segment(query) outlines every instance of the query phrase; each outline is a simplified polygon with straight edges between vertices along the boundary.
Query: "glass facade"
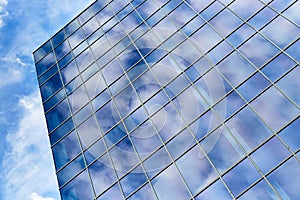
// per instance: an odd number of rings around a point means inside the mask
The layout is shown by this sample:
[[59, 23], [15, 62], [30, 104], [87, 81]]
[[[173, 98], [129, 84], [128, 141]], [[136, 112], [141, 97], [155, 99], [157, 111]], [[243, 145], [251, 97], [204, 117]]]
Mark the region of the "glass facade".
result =
[[160, 199], [300, 199], [300, 131], [300, 70], [299, 66], [300, 56], [300, 2], [293, 0], [134, 0], [98, 0], [91, 5], [33, 53], [49, 134], [60, 192], [63, 200], [76, 199], [141, 199], [145, 200]]

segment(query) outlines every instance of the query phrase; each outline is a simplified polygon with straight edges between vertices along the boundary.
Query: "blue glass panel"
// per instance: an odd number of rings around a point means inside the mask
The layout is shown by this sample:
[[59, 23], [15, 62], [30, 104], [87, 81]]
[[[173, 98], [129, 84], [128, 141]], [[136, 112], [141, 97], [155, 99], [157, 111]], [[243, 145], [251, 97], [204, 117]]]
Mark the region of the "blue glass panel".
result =
[[78, 127], [77, 126], [77, 130], [83, 149], [84, 149], [91, 145], [92, 143], [96, 141], [96, 139], [100, 138], [101, 134], [95, 119], [94, 116], [92, 116], [88, 119]]
[[87, 21], [95, 14], [93, 9], [91, 8], [93, 7], [90, 7], [88, 8], [78, 16], [78, 19], [81, 24], [83, 24]]
[[202, 12], [200, 14], [204, 19], [208, 21], [209, 20], [215, 15], [223, 8], [222, 4], [221, 4], [217, 1], [216, 1], [212, 4]]
[[247, 39], [253, 34], [256, 32], [249, 26], [250, 25], [244, 24], [237, 30], [229, 36], [228, 37], [228, 41], [233, 45], [236, 47], [237, 47], [243, 42]]
[[[83, 32], [82, 33], [82, 29], [79, 29], [69, 37], [68, 40], [71, 47], [73, 49], [80, 43], [85, 39], [85, 36]], [[75, 57], [77, 55], [76, 53]]]
[[180, 176], [179, 175], [177, 170], [175, 166], [173, 164], [169, 167], [159, 175], [151, 181], [158, 197], [160, 199], [190, 199], [191, 197], [186, 188]]
[[144, 107], [141, 106], [135, 111], [129, 115], [124, 119], [125, 126], [127, 127], [127, 131], [130, 132], [135, 128], [135, 127], [140, 125], [144, 127], [148, 125], [148, 124], [146, 125], [145, 123], [141, 125], [148, 117], [146, 116], [148, 116], [144, 108]]
[[282, 199], [298, 199], [300, 198], [300, 194], [299, 187], [300, 182], [299, 178], [300, 174], [300, 165], [299, 161], [292, 157], [279, 168], [273, 172], [267, 177], [270, 182], [280, 195]]
[[122, 75], [124, 72], [122, 67], [117, 60], [116, 60], [106, 65], [102, 70], [103, 76], [106, 81], [107, 84], [109, 85]]
[[118, 121], [120, 121], [120, 117], [119, 117], [115, 107], [113, 103], [111, 102], [110, 102], [107, 104], [98, 111], [97, 110], [96, 116], [99, 123], [101, 129], [104, 134], [107, 131], [116, 124], [117, 124]]
[[243, 200], [254, 199], [258, 199], [271, 200], [278, 199], [274, 192], [270, 187], [265, 181], [266, 180], [262, 180], [252, 188], [240, 197], [239, 199]]
[[69, 101], [72, 114], [73, 113], [75, 113], [85, 105], [89, 100], [86, 90], [84, 86], [85, 85], [82, 85], [73, 92], [70, 94], [68, 96]]
[[57, 175], [59, 186], [61, 186], [63, 185], [77, 174], [85, 168], [85, 164], [82, 155], [81, 155], [75, 159], [60, 171], [57, 174]]
[[66, 38], [65, 34], [63, 29], [57, 33], [52, 39], [52, 43], [54, 48], [64, 41]]
[[69, 23], [65, 28], [66, 35], [68, 36], [70, 35], [80, 27], [80, 25], [78, 21], [77, 20], [76, 18], [75, 20]]
[[40, 61], [36, 64], [37, 75], [39, 76], [40, 75], [48, 69], [54, 64], [55, 64], [56, 60], [55, 60], [53, 52], [51, 52]]
[[223, 199], [232, 199], [232, 197], [229, 192], [224, 185], [220, 179], [212, 185], [207, 188], [207, 189], [196, 197], [195, 200], [206, 200]]
[[92, 102], [92, 106], [93, 106], [95, 111], [96, 111], [100, 108], [107, 102], [110, 100], [110, 95], [108, 91], [109, 90], [106, 90], [104, 91], [95, 98]]
[[262, 3], [258, 1], [244, 0], [235, 0], [229, 7], [231, 10], [245, 20], [246, 20], [251, 16], [254, 14], [263, 7], [263, 5]]
[[65, 90], [63, 89], [61, 90], [49, 99], [44, 103], [44, 109], [45, 113], [49, 110], [56, 104], [61, 100], [66, 97]]
[[150, 200], [155, 200], [158, 198], [155, 195], [154, 191], [152, 189], [148, 183], [147, 185], [146, 185], [139, 190], [130, 197], [129, 200], [139, 200], [144, 198], [145, 197], [149, 198], [147, 199]]
[[94, 197], [91, 184], [90, 185], [90, 180], [88, 175], [85, 170], [78, 176], [65, 186], [61, 189], [60, 188], [62, 200], [80, 200], [93, 199]]
[[79, 74], [77, 66], [75, 61], [73, 61], [69, 63], [66, 67], [61, 70], [61, 74], [63, 82], [66, 85], [68, 83]]
[[120, 181], [124, 193], [126, 197], [138, 188], [147, 181], [146, 175], [143, 172], [142, 167], [139, 167], [132, 171], [128, 174], [122, 179]]
[[264, 76], [257, 72], [249, 79], [244, 83], [237, 89], [238, 91], [248, 102], [253, 98], [260, 93], [271, 84]]
[[98, 195], [102, 193], [110, 186], [116, 181], [116, 176], [114, 172], [113, 166], [112, 166], [108, 157], [106, 153], [104, 156], [103, 156], [89, 167], [90, 174], [94, 187], [97, 196]]
[[58, 62], [58, 65], [60, 69], [61, 69], [73, 59], [73, 57], [72, 53], [70, 53], [68, 54]]
[[176, 162], [177, 166], [190, 189], [193, 195], [197, 194], [202, 189], [210, 182], [217, 177], [217, 175], [209, 162], [203, 154], [203, 152], [201, 151], [199, 146], [197, 145], [177, 161]]
[[249, 160], [250, 159], [245, 159], [239, 164], [226, 174], [223, 178], [224, 180], [227, 184], [229, 188], [235, 196], [239, 194], [245, 189], [248, 187], [258, 179], [260, 178], [260, 175]]
[[124, 198], [118, 183], [113, 186], [107, 191], [98, 198], [96, 199], [99, 200], [105, 200], [118, 199], [122, 199]]
[[275, 58], [267, 65], [261, 70], [270, 80], [274, 82], [276, 80], [280, 77], [292, 67], [295, 65], [295, 62], [293, 61], [286, 55], [282, 53], [280, 55]]
[[106, 148], [104, 143], [103, 140], [104, 139], [100, 139], [85, 151], [84, 154], [88, 165], [90, 164], [100, 156], [106, 152]]
[[169, 100], [164, 91], [161, 90], [161, 91], [156, 94], [155, 96], [151, 97], [151, 99], [144, 104], [145, 108], [151, 117], [151, 115], [152, 115], [160, 109], [163, 105], [167, 104]]
[[54, 146], [52, 147], [53, 155], [55, 163], [56, 171], [57, 171], [68, 162], [71, 160], [80, 153], [81, 149], [80, 148], [79, 141], [75, 131], [74, 131], [71, 133]]
[[65, 41], [62, 43], [54, 49], [57, 61], [58, 60], [59, 60], [63, 57], [68, 53], [69, 53], [70, 49], [70, 47], [68, 43], [68, 41]]
[[115, 144], [127, 135], [123, 125], [124, 124], [120, 123], [119, 124], [110, 130], [104, 137], [107, 144], [108, 149], [109, 148]]
[[55, 107], [47, 113], [46, 114], [46, 118], [49, 132], [51, 132], [53, 130], [60, 124], [65, 120], [71, 115], [68, 105], [67, 101], [66, 99], [61, 102]]
[[286, 147], [275, 137], [269, 141], [253, 153], [251, 156], [262, 172], [266, 173], [277, 165], [282, 161], [289, 156], [290, 153]]
[[35, 62], [36, 63], [44, 57], [52, 48], [52, 46], [50, 40], [48, 41], [36, 51], [33, 53]]
[[69, 119], [65, 122], [57, 129], [51, 133], [49, 137], [50, 137], [51, 146], [52, 145], [54, 144], [63, 137], [72, 130], [73, 130], [74, 126], [72, 118]]
[[300, 118], [299, 118], [296, 120], [282, 131], [280, 134], [280, 136], [287, 144], [293, 151], [297, 151], [300, 147], [300, 139], [299, 135], [300, 125]]
[[277, 15], [276, 13], [269, 8], [267, 7], [266, 7], [262, 10], [252, 18], [248, 21], [248, 23], [258, 30], [262, 27]]
[[[104, 80], [103, 75], [102, 76], [101, 72], [97, 72], [97, 73], [93, 75], [90, 79], [85, 82], [86, 89], [88, 94], [90, 98], [91, 99], [92, 99], [100, 93], [105, 89], [106, 89], [106, 84]], [[98, 71], [98, 68], [97, 69]]]
[[42, 85], [40, 89], [41, 91], [42, 100], [44, 101], [54, 94], [57, 91], [61, 88], [62, 88], [62, 81], [61, 81], [59, 73], [57, 73], [49, 79], [44, 85]]
[[182, 29], [182, 31], [188, 36], [192, 36], [190, 35], [196, 31], [196, 30], [204, 25], [204, 20], [198, 16], [197, 16], [193, 18], [194, 19], [189, 22], [189, 23], [184, 25]]
[[56, 65], [55, 65], [51, 67], [48, 71], [38, 78], [39, 84], [40, 85], [42, 85], [45, 81], [49, 79], [49, 77], [50, 77], [58, 71], [58, 69]]
[[90, 115], [92, 114], [92, 110], [90, 104], [87, 104], [87, 105], [74, 115], [74, 121], [77, 126], [79, 124]]

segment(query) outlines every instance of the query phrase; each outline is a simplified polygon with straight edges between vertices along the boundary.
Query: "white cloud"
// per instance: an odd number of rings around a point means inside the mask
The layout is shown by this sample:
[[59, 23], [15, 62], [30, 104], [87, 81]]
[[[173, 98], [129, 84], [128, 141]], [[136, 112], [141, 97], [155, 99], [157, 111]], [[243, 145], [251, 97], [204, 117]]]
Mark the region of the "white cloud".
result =
[[52, 198], [46, 198], [41, 196], [36, 193], [32, 193], [31, 196], [31, 200], [55, 200]]
[[8, 1], [6, 0], [0, 0], [0, 28], [4, 26], [3, 18], [7, 16], [8, 16], [8, 12], [6, 11], [4, 11], [8, 3]]
[[4, 175], [3, 174], [4, 184], [1, 189], [6, 199], [13, 199], [36, 200], [42, 199], [49, 200], [53, 198], [41, 198], [37, 193], [45, 195], [49, 194], [57, 188], [54, 172], [54, 168], [50, 151], [49, 142], [47, 138], [46, 126], [45, 124], [39, 95], [36, 91], [33, 95], [21, 97], [19, 101], [18, 109], [23, 113], [23, 116], [16, 131], [8, 134], [6, 138], [8, 149], [4, 155], [4, 158], [2, 163]]

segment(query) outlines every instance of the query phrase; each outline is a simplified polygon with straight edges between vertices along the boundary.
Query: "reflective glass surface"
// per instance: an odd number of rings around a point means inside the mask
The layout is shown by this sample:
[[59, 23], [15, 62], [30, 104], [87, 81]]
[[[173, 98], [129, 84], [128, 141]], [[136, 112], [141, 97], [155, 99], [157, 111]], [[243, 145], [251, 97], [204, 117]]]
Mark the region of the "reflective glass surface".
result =
[[109, 199], [152, 200], [178, 199], [182, 200], [249, 199], [299, 199], [300, 123], [299, 69], [300, 53], [300, 22], [299, 18], [300, 4], [294, 0], [202, 0], [96, 0], [92, 4], [41, 46], [33, 53], [57, 176], [62, 199]]

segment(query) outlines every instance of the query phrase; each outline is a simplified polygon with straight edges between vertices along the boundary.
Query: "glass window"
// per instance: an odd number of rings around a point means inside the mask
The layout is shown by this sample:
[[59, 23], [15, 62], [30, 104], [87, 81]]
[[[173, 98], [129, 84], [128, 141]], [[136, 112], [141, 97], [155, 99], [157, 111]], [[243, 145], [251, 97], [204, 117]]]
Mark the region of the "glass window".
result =
[[299, 28], [298, 28], [291, 23], [283, 17], [279, 16], [264, 28], [261, 32], [262, 33], [271, 40], [276, 43], [279, 47], [283, 48], [285, 47], [293, 41], [294, 41], [299, 38], [300, 34]]
[[84, 85], [81, 86], [69, 95], [68, 96], [69, 101], [70, 105], [70, 106], [72, 113], [75, 113], [85, 105], [89, 100], [87, 93], [85, 89]]
[[210, 186], [203, 192], [194, 199], [197, 200], [202, 200], [211, 199], [209, 200], [218, 199], [232, 199], [232, 197], [220, 179], [218, 179], [214, 184]]
[[182, 90], [186, 88], [190, 85], [190, 81], [188, 80], [184, 74], [182, 74], [180, 75], [165, 87], [165, 89], [164, 89], [167, 94], [169, 98], [172, 98], [178, 95]]
[[68, 95], [72, 93], [76, 88], [82, 84], [82, 81], [80, 76], [77, 76], [77, 77], [68, 83], [65, 87], [67, 94]]
[[227, 39], [230, 43], [236, 47], [238, 47], [240, 45], [252, 35], [256, 33], [255, 32], [249, 25], [245, 24], [243, 24], [239, 29], [235, 31], [231, 34], [229, 35]]
[[232, 46], [227, 43], [229, 42], [224, 41], [222, 42], [208, 53], [209, 58], [212, 60], [214, 64], [216, 64], [218, 63], [225, 58], [229, 54], [235, 50], [231, 47]]
[[68, 36], [70, 35], [80, 27], [80, 25], [78, 21], [76, 20], [78, 19], [74, 19], [73, 21], [68, 24], [65, 28], [66, 35]]
[[203, 153], [198, 145], [197, 144], [194, 148], [180, 158], [176, 163], [182, 175], [191, 191], [193, 195], [197, 194], [200, 190], [217, 177], [217, 175], [208, 160], [203, 155]]
[[90, 49], [88, 48], [77, 57], [76, 58], [76, 59], [78, 66], [79, 71], [81, 72], [89, 66], [94, 60], [93, 54], [92, 53]]
[[181, 155], [189, 148], [190, 148], [192, 144], [194, 144], [195, 141], [194, 138], [190, 132], [186, 129], [182, 131], [177, 135], [169, 142], [166, 145], [168, 150], [174, 159], [176, 159]]
[[68, 133], [72, 130], [73, 130], [74, 126], [72, 118], [69, 119], [65, 122], [58, 128], [49, 135], [51, 144], [52, 145], [56, 143], [58, 141]]
[[275, 137], [273, 137], [273, 138], [253, 153], [251, 156], [262, 172], [266, 173], [276, 166], [277, 165], [282, 161], [289, 156], [290, 153], [286, 147]]
[[91, 99], [92, 99], [100, 93], [106, 88], [106, 84], [103, 79], [101, 72], [97, 72], [97, 73], [93, 75], [90, 79], [85, 82], [86, 89], [88, 94], [90, 98]]
[[205, 22], [204, 21], [201, 17], [195, 15], [191, 21], [190, 20], [187, 24], [183, 24], [185, 25], [180, 29], [188, 36], [191, 36], [195, 31], [203, 26]]
[[300, 131], [300, 118], [299, 118], [296, 120], [282, 131], [280, 134], [280, 136], [293, 151], [297, 151], [300, 147], [300, 138], [298, 132], [299, 129]]
[[92, 112], [90, 104], [87, 104], [87, 105], [74, 115], [74, 121], [77, 126], [79, 124], [90, 115], [92, 114]]
[[165, 14], [162, 12], [164, 11], [158, 10], [157, 9], [157, 13], [156, 11], [153, 15], [152, 14], [150, 18], [146, 19], [146, 25], [147, 23], [150, 27], [154, 27], [161, 19], [165, 18]]
[[60, 69], [61, 69], [73, 59], [73, 55], [74, 54], [70, 53], [68, 54], [58, 62], [58, 65]]
[[107, 102], [109, 101], [111, 97], [108, 91], [109, 90], [106, 90], [104, 91], [97, 96], [96, 96], [94, 100], [92, 100], [92, 105], [95, 111], [96, 111], [100, 108]]
[[68, 105], [67, 100], [65, 99], [56, 106], [51, 110], [47, 113], [46, 114], [47, 123], [49, 132], [50, 132], [53, 130], [60, 124], [65, 120], [71, 115]]
[[136, 1], [139, 2], [138, 6], [135, 7], [137, 7], [136, 9], [140, 15], [141, 15], [144, 20], [148, 18], [151, 15], [158, 10], [158, 8], [154, 2], [150, 1], [145, 1], [141, 3], [140, 2], [141, 1]]
[[89, 118], [76, 129], [78, 133], [82, 146], [85, 149], [98, 139], [101, 135], [100, 131], [98, 127], [95, 119], [94, 116], [92, 116]]
[[290, 72], [277, 83], [277, 86], [291, 99], [299, 106], [300, 106], [300, 93], [298, 92], [300, 87], [300, 81], [298, 77], [300, 76], [300, 67], [298, 66]]
[[57, 171], [63, 166], [71, 160], [81, 152], [81, 151], [78, 138], [75, 131], [74, 131], [64, 138], [54, 146], [52, 147], [53, 155], [55, 163], [56, 171]]
[[[170, 164], [171, 164], [171, 159], [168, 154], [165, 148], [163, 147], [153, 154], [143, 162], [144, 167], [147, 173], [149, 178], [151, 178], [155, 176], [157, 174], [161, 172], [161, 170]], [[173, 183], [175, 183], [174, 181]]]
[[54, 48], [64, 41], [66, 38], [65, 34], [63, 29], [59, 31], [52, 39], [52, 43]]
[[[251, 74], [255, 71], [254, 67], [249, 64], [241, 55], [235, 52], [231, 54], [217, 66], [220, 71], [228, 80], [234, 87], [243, 81]], [[257, 45], [255, 48], [257, 49]]]
[[109, 190], [104, 193], [98, 198], [96, 199], [99, 200], [103, 200], [118, 199], [122, 199], [124, 198], [118, 183], [116, 183], [116, 184], [109, 189]]
[[68, 43], [69, 42], [65, 40], [65, 41], [55, 48], [54, 50], [56, 57], [57, 60], [59, 60], [63, 57], [68, 53], [69, 53], [70, 49], [70, 47]]
[[149, 114], [150, 116], [157, 112], [157, 111], [169, 102], [169, 100], [164, 91], [161, 90], [161, 91], [157, 93], [147, 101], [144, 105], [146, 110]]
[[143, 159], [155, 150], [162, 146], [162, 143], [160, 139], [152, 125], [148, 121], [141, 126], [140, 126], [132, 132], [131, 137], [132, 140], [141, 159]]
[[[215, 3], [210, 4], [206, 9], [201, 12], [199, 12], [202, 17], [206, 20], [208, 21], [224, 8], [220, 2], [216, 1], [213, 2]], [[193, 3], [191, 4], [195, 4], [197, 3]], [[201, 9], [196, 9], [199, 10]]]
[[118, 60], [114, 60], [114, 61], [110, 63], [106, 66], [103, 69], [102, 67], [102, 72], [107, 84], [109, 85], [122, 75], [124, 72], [121, 65], [119, 64]]
[[[225, 9], [219, 14], [211, 20], [211, 23], [217, 31], [223, 35], [224, 37], [228, 35], [233, 31], [239, 26], [242, 24], [242, 21], [231, 12], [227, 9]], [[249, 8], [253, 8], [252, 4]], [[246, 3], [245, 4], [243, 0], [243, 5], [247, 4]], [[240, 6], [239, 9], [237, 10], [240, 10]], [[249, 11], [249, 9], [246, 10]]]
[[300, 169], [300, 165], [299, 161], [292, 157], [279, 168], [273, 172], [267, 177], [273, 186], [283, 199], [298, 199], [300, 196], [300, 191], [298, 190], [299, 182]]
[[98, 195], [102, 193], [110, 186], [116, 181], [116, 176], [114, 172], [114, 169], [110, 162], [109, 158], [107, 154], [106, 154], [103, 156], [95, 162], [89, 167], [90, 174], [93, 184], [93, 185], [97, 196]]
[[295, 1], [293, 0], [277, 0], [275, 1], [270, 3], [270, 6], [280, 13], [287, 8], [290, 4], [295, 3]]
[[[88, 48], [88, 44], [86, 40], [83, 41], [83, 42], [73, 49], [73, 51], [74, 57], [78, 56], [80, 54]], [[79, 62], [83, 61], [85, 59], [81, 60], [83, 59], [79, 60]]]
[[59, 73], [57, 73], [49, 79], [46, 83], [41, 86], [41, 93], [43, 101], [44, 101], [54, 94], [57, 91], [61, 88], [62, 88], [62, 81], [61, 81]]
[[148, 117], [148, 116], [143, 106], [141, 106], [137, 109], [127, 117], [124, 120], [125, 125], [127, 128], [128, 132], [130, 132], [137, 126], [141, 126], [139, 125], [146, 126], [145, 123], [143, 125], [142, 123], [145, 122]]
[[258, 72], [257, 71], [254, 75], [240, 86], [238, 87], [238, 91], [248, 102], [260, 93], [265, 89], [271, 84], [265, 77]]
[[106, 148], [102, 138], [100, 139], [87, 149], [84, 153], [87, 163], [87, 165], [89, 165], [100, 156], [106, 152]]
[[72, 178], [83, 170], [85, 167], [84, 161], [82, 155], [81, 155], [75, 159], [65, 167], [57, 173], [58, 182], [60, 187], [66, 183]]
[[140, 189], [130, 197], [129, 196], [129, 200], [139, 200], [145, 198], [143, 197], [147, 197], [150, 200], [154, 199], [158, 199], [157, 198], [154, 192], [148, 183], [147, 185], [146, 185]]
[[61, 73], [63, 82], [65, 85], [75, 78], [79, 73], [77, 66], [75, 61], [73, 59], [73, 61], [69, 63], [66, 67], [61, 70]]
[[300, 40], [299, 40], [291, 46], [286, 50], [286, 54], [287, 53], [294, 59], [298, 62], [300, 62], [300, 55], [298, 51], [300, 47]]
[[104, 133], [110, 129], [112, 127], [120, 121], [120, 118], [113, 103], [111, 102], [109, 102], [98, 111], [96, 112], [96, 116], [99, 123], [101, 129], [103, 133]]
[[276, 16], [277, 14], [269, 8], [267, 7], [266, 7], [262, 10], [247, 22], [257, 30], [261, 29], [261, 28]]
[[[211, 161], [219, 172], [221, 174], [227, 170], [238, 161], [241, 159], [244, 154], [240, 147], [239, 146], [229, 133], [224, 127], [220, 127], [209, 135], [202, 141], [201, 140], [201, 145], [204, 150], [207, 154]], [[204, 157], [203, 153], [201, 157]], [[243, 141], [238, 141], [241, 142]]]
[[142, 104], [134, 91], [134, 90], [130, 84], [128, 87], [127, 87], [118, 94], [114, 99], [119, 111], [121, 116], [124, 117], [128, 115], [128, 114], [132, 112], [136, 109]]
[[246, 20], [253, 15], [259, 10], [263, 7], [263, 4], [260, 2], [256, 0], [255, 1], [249, 0], [235, 0], [229, 7], [232, 11], [233, 12], [240, 16], [244, 20]]
[[[139, 161], [139, 160], [136, 153], [135, 152], [131, 142], [128, 137], [126, 137], [119, 143], [110, 150], [110, 154], [114, 164], [115, 169], [116, 169], [119, 176], [121, 176], [123, 175], [135, 166], [136, 166]], [[133, 173], [140, 173], [142, 172], [142, 168], [135, 169]], [[119, 133], [120, 135], [122, 134], [120, 133]]]
[[124, 74], [123, 76], [109, 86], [109, 89], [112, 95], [114, 96], [119, 93], [122, 89], [129, 85], [129, 81], [127, 77]]
[[62, 200], [69, 200], [73, 199], [80, 200], [93, 199], [94, 197], [93, 193], [92, 188], [88, 174], [85, 171], [82, 173], [65, 186], [61, 189], [60, 189]]
[[249, 159], [245, 159], [225, 175], [224, 176], [223, 178], [225, 182], [233, 194], [233, 195], [237, 196], [239, 194], [261, 177], [257, 170], [256, 170], [252, 164]]
[[33, 53], [35, 62], [36, 63], [40, 61], [52, 48], [52, 46], [50, 40], [48, 41], [44, 44], [37, 50]]
[[107, 146], [107, 148], [109, 148], [113, 146], [119, 142], [121, 140], [127, 135], [123, 123], [119, 122], [121, 123], [119, 123], [107, 132], [105, 133], [106, 135], [104, 136]]
[[142, 78], [139, 78], [139, 81], [136, 81], [134, 80], [138, 79], [136, 78], [139, 77], [148, 70], [148, 66], [143, 62], [145, 61], [140, 61], [138, 64], [133, 67], [128, 71], [127, 70], [127, 75], [130, 81], [131, 81], [135, 81], [136, 82], [134, 84], [134, 85], [142, 81]]
[[[231, 118], [226, 124], [229, 128], [234, 136], [238, 139], [239, 143], [241, 143], [245, 149], [245, 150], [249, 151], [259, 145], [271, 135], [271, 132], [252, 110], [248, 107], [246, 107]], [[264, 105], [263, 111], [265, 111], [265, 107]]]
[[147, 180], [146, 176], [141, 166], [139, 166], [128, 174], [123, 178], [120, 181], [122, 187], [124, 192], [125, 196], [127, 196], [140, 187], [144, 184]]
[[295, 62], [291, 60], [288, 56], [282, 53], [280, 55], [276, 57], [269, 63], [263, 68], [261, 70], [270, 80], [274, 82], [286, 72], [295, 65]]
[[84, 82], [90, 78], [92, 76], [98, 71], [98, 65], [95, 63], [94, 63], [90, 65], [86, 70], [81, 73], [82, 78]]
[[87, 21], [94, 15], [94, 11], [93, 11], [92, 7], [90, 7], [88, 8], [78, 16], [78, 19], [81, 24], [83, 24]]
[[187, 189], [182, 180], [177, 170], [174, 165], [172, 165], [169, 167], [155, 178], [151, 181], [158, 197], [160, 199], [190, 199], [191, 197], [187, 190]]
[[[249, 40], [240, 47], [239, 48], [239, 49], [244, 56], [248, 59], [258, 68], [268, 61], [269, 60], [279, 52], [279, 50], [269, 42], [261, 36], [257, 34]], [[256, 48], [259, 46], [261, 48]]]
[[170, 8], [170, 10], [175, 8], [175, 7], [181, 3], [182, 4], [178, 7], [170, 14], [169, 15], [179, 28], [185, 24], [189, 21], [190, 21], [193, 16], [194, 18], [195, 13], [186, 3], [185, 5], [182, 1], [178, 1], [178, 0], [176, 1], [171, 1], [163, 8]]
[[71, 47], [73, 50], [79, 43], [83, 42], [82, 41], [85, 37], [84, 32], [83, 34], [82, 29], [79, 29], [69, 37], [68, 40]]
[[93, 33], [93, 32], [100, 27], [95, 17], [91, 18], [82, 28], [84, 33], [85, 33], [86, 37]]
[[243, 200], [254, 199], [278, 199], [274, 192], [270, 187], [265, 181], [266, 180], [261, 180], [261, 181], [248, 191], [239, 198], [239, 199]]
[[52, 66], [55, 64], [56, 60], [55, 60], [53, 52], [51, 50], [51, 52], [36, 64], [36, 68], [38, 76], [39, 76]]
[[[268, 125], [270, 125], [273, 130], [273, 131], [277, 131], [295, 117], [299, 115], [299, 110], [275, 88], [273, 86], [269, 89], [251, 103], [251, 105], [255, 110], [263, 119]], [[283, 108], [284, 106], [284, 109], [280, 109], [278, 108]]]
[[58, 69], [56, 65], [53, 65], [50, 69], [38, 78], [39, 84], [40, 85], [41, 85], [46, 81], [50, 78], [48, 77], [50, 77], [58, 71]]
[[194, 34], [190, 37], [195, 41], [197, 41], [197, 45], [198, 45], [203, 49], [203, 53], [206, 52], [207, 52], [218, 43], [222, 40], [221, 36], [220, 36], [208, 25], [206, 25], [204, 26]]
[[[299, 10], [300, 4], [300, 2], [296, 1], [293, 5], [286, 10], [284, 11], [283, 15], [286, 16], [286, 17], [294, 22], [299, 26], [300, 26], [300, 19], [299, 19], [297, 14]], [[284, 3], [283, 5], [287, 6], [288, 5]], [[281, 2], [280, 0], [279, 2]]]
[[65, 90], [63, 89], [61, 90], [49, 99], [44, 103], [44, 109], [45, 113], [49, 110], [60, 101], [64, 98], [66, 97]]

